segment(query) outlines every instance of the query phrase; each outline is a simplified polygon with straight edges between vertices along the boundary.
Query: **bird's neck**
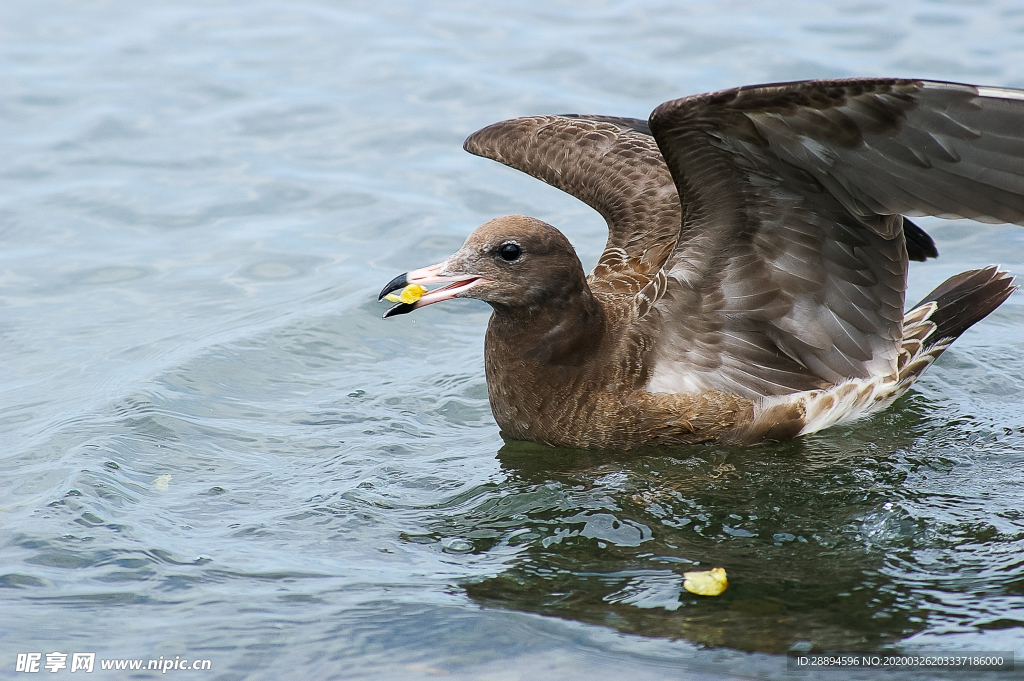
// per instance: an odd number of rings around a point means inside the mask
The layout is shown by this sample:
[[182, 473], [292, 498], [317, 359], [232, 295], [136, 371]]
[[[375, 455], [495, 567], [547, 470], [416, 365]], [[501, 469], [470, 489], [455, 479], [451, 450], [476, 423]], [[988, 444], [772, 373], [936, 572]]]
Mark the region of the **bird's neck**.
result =
[[487, 337], [488, 355], [508, 363], [520, 365], [526, 364], [540, 367], [563, 366], [577, 366], [588, 361], [600, 346], [606, 327], [606, 318], [602, 307], [585, 284], [570, 295], [549, 299], [538, 305], [509, 307], [496, 305], [488, 326]]
[[495, 419], [504, 432], [513, 438], [555, 442], [555, 434], [546, 431], [561, 428], [560, 424], [578, 421], [578, 413], [586, 407], [579, 402], [580, 396], [593, 394], [595, 386], [601, 382], [603, 360], [608, 326], [604, 309], [587, 287], [586, 292], [531, 308], [503, 309], [496, 306], [490, 321], [486, 337], [485, 364], [490, 402]]

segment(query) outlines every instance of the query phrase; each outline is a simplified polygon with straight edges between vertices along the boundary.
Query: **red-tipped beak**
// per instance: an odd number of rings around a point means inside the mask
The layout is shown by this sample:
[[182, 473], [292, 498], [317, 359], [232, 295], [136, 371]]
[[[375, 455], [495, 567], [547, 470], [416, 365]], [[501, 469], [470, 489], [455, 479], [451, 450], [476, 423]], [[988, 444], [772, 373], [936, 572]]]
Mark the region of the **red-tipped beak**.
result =
[[398, 303], [387, 311], [382, 317], [386, 318], [407, 313], [424, 306], [454, 298], [467, 291], [477, 284], [489, 279], [475, 275], [461, 275], [443, 276], [439, 274], [447, 263], [440, 263], [430, 266], [410, 271], [395, 278], [384, 287], [379, 296], [380, 301], [388, 294], [412, 284], [418, 284], [424, 286], [431, 284], [446, 283], [447, 285], [425, 294], [414, 303]]

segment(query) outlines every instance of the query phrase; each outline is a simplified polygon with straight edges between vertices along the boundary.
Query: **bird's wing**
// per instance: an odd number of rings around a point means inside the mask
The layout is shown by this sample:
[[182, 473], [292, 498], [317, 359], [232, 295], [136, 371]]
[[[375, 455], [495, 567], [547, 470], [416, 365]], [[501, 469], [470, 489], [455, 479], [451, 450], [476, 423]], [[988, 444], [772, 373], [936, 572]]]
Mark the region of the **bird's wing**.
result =
[[645, 120], [601, 116], [541, 115], [508, 120], [488, 126], [472, 134], [463, 145], [470, 153], [489, 158], [531, 175], [578, 198], [598, 211], [608, 223], [609, 235], [606, 247], [589, 279], [592, 289], [598, 292], [634, 295], [664, 285], [663, 266], [675, 247], [681, 219], [676, 187]]
[[[814, 388], [848, 378], [892, 373], [901, 336], [907, 257], [903, 215], [930, 215], [1024, 224], [1024, 91], [924, 81], [861, 79], [800, 82], [746, 87], [662, 103], [651, 116], [650, 127], [675, 181], [682, 208], [681, 233], [666, 266], [669, 284], [655, 308], [660, 312], [648, 389], [678, 393], [715, 387], [751, 397]], [[923, 233], [914, 226], [908, 230], [917, 241]]]

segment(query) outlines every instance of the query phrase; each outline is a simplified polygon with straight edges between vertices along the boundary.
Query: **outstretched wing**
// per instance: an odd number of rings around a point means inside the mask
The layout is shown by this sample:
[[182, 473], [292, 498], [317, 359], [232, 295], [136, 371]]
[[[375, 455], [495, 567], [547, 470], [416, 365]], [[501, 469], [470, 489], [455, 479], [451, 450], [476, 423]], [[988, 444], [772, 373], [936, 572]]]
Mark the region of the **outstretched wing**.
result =
[[[902, 215], [931, 215], [1024, 224], [1024, 91], [943, 83], [889, 79], [814, 81], [747, 87], [677, 100], [658, 106], [649, 123], [674, 179], [682, 204], [682, 229], [675, 251], [667, 263], [669, 287], [655, 307], [661, 312], [649, 389], [676, 393], [717, 387], [749, 397], [815, 388], [847, 378], [887, 374], [894, 370], [901, 335], [907, 256]], [[922, 231], [911, 226], [914, 247], [920, 256]]]
[[598, 211], [607, 221], [609, 232], [607, 245], [589, 280], [594, 291], [635, 295], [648, 286], [663, 284], [662, 268], [675, 246], [681, 219], [676, 187], [645, 120], [601, 116], [545, 115], [520, 118], [493, 124], [474, 133], [466, 140], [464, 148], [471, 153], [492, 159], [529, 174], [578, 198]]

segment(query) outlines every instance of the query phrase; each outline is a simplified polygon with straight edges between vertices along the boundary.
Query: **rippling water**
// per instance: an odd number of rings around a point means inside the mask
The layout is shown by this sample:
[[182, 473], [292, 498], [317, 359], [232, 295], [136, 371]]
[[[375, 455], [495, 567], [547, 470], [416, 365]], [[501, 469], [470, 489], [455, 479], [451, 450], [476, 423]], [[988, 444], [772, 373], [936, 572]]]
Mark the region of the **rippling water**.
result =
[[[635, 678], [784, 676], [786, 650], [1024, 651], [1024, 313], [1020, 293], [960, 340], [897, 407], [868, 421], [776, 447], [581, 453], [502, 441], [488, 409], [481, 359], [487, 306], [464, 300], [384, 323], [374, 293], [396, 273], [443, 259], [477, 224], [503, 213], [529, 213], [565, 229], [589, 266], [604, 243], [604, 224], [591, 210], [541, 183], [461, 151], [462, 138], [485, 124], [517, 115], [571, 111], [642, 116], [665, 99], [740, 84], [807, 77], [905, 75], [1024, 87], [1024, 9], [1014, 2], [518, 2], [5, 2], [0, 6], [0, 466], [0, 676], [13, 674], [17, 652], [93, 651], [101, 658], [210, 658], [205, 678]], [[956, 271], [995, 262], [1024, 275], [1024, 229], [924, 220], [943, 256], [912, 268], [912, 299]], [[715, 600], [679, 594], [683, 570], [717, 565], [728, 568], [731, 588]]]

